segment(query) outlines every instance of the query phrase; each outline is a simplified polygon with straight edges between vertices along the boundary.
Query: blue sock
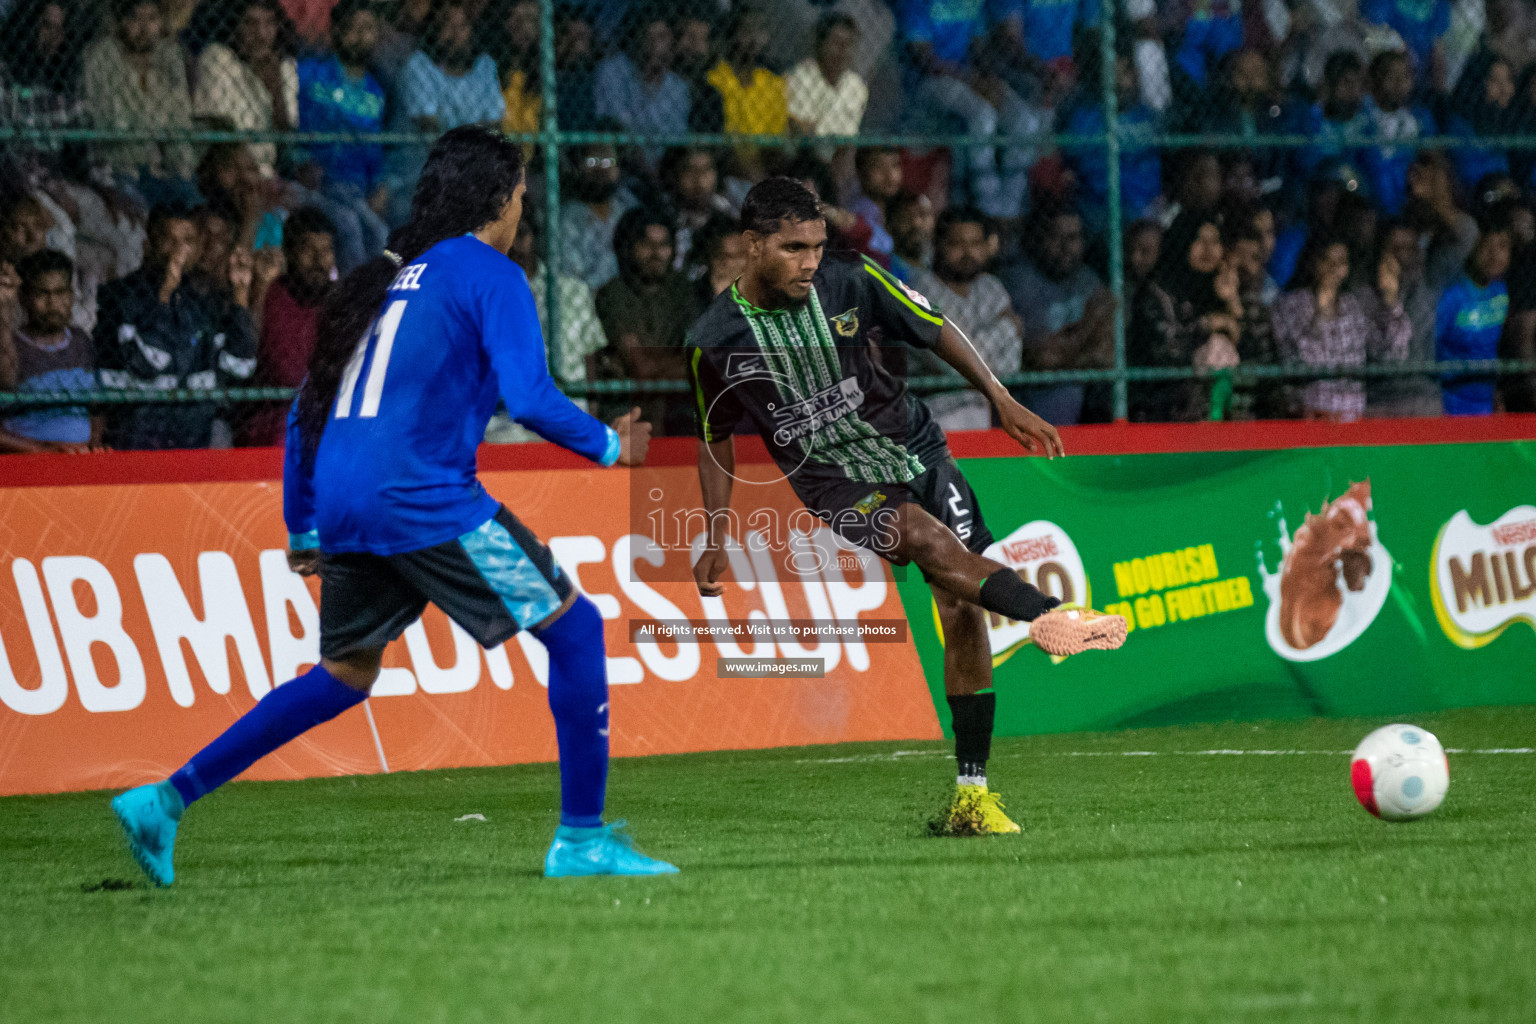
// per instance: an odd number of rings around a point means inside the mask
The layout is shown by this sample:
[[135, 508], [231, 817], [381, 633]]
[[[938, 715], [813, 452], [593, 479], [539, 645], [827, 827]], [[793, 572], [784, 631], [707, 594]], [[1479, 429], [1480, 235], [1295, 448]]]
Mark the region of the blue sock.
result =
[[230, 780], [260, 759], [313, 727], [331, 719], [364, 700], [367, 695], [340, 682], [321, 666], [316, 665], [309, 672], [275, 688], [217, 738], [171, 776], [170, 781], [187, 806]]
[[595, 605], [583, 595], [554, 623], [536, 635], [549, 651], [549, 703], [556, 722], [561, 777], [562, 827], [595, 828], [602, 824], [609, 748], [606, 660], [602, 618]]

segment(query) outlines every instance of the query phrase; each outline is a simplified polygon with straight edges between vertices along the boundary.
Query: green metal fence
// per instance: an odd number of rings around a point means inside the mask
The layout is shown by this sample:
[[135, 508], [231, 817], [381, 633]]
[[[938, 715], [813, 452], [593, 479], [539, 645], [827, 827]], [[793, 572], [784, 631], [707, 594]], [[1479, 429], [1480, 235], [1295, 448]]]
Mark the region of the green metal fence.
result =
[[[1103, 134], [1034, 133], [981, 135], [890, 132], [825, 136], [759, 135], [721, 132], [644, 133], [563, 128], [559, 96], [555, 0], [540, 0], [538, 7], [539, 130], [508, 133], [532, 149], [543, 218], [542, 282], [550, 360], [563, 388], [574, 397], [678, 393], [687, 388], [681, 381], [591, 381], [565, 373], [561, 349], [566, 337], [557, 284], [565, 260], [561, 245], [562, 155], [572, 147], [600, 143], [624, 147], [701, 146], [723, 151], [747, 145], [769, 148], [896, 146], [951, 149], [958, 167], [972, 150], [1013, 145], [1054, 149], [1096, 147], [1104, 152], [1107, 172], [1105, 205], [1109, 211], [1121, 210], [1121, 157], [1124, 142], [1116, 83], [1117, 56], [1125, 55], [1117, 35], [1117, 16], [1103, 17], [1096, 30], [1081, 36], [1096, 53], [1097, 82], [1082, 85], [1096, 88], [1105, 126]], [[1285, 365], [1243, 365], [1211, 373], [1190, 367], [1130, 366], [1127, 348], [1127, 282], [1122, 258], [1124, 223], [1113, 212], [1103, 226], [1107, 284], [1115, 299], [1113, 367], [1035, 372], [1002, 366], [1000, 375], [1008, 385], [1033, 386], [1070, 383], [1111, 383], [1115, 418], [1126, 418], [1129, 386], [1137, 382], [1204, 379], [1216, 388], [1265, 380], [1315, 380], [1332, 376], [1356, 378], [1462, 373], [1515, 374], [1536, 372], [1536, 360], [1408, 361], [1361, 366]], [[184, 142], [199, 146], [231, 142], [273, 144], [284, 149], [333, 143], [375, 143], [394, 148], [429, 146], [436, 134], [396, 127], [377, 132], [254, 129], [244, 131], [201, 125], [129, 129], [71, 124], [0, 123], [0, 150], [118, 142]], [[0, 411], [46, 406], [213, 401], [237, 410], [247, 403], [285, 401], [293, 390], [279, 387], [223, 387], [210, 390], [179, 388], [161, 391], [0, 392]], [[1135, 145], [1169, 153], [1189, 148], [1294, 150], [1316, 144], [1316, 138], [1301, 134], [1200, 134], [1159, 131], [1135, 135]], [[1418, 149], [1498, 148], [1518, 152], [1536, 150], [1536, 134], [1491, 134], [1474, 138], [1440, 134], [1418, 137], [1411, 144]], [[911, 385], [923, 394], [954, 388], [954, 378], [915, 377]], [[1381, 140], [1345, 135], [1342, 146], [1368, 146]]]

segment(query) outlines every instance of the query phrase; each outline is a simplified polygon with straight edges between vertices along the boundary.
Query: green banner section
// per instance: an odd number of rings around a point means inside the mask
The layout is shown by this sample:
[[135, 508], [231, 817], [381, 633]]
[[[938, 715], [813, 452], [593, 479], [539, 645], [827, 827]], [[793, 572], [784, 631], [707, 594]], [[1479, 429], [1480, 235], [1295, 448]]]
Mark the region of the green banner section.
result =
[[[1026, 625], [989, 615], [1000, 735], [1112, 729], [1200, 721], [1331, 715], [1399, 715], [1455, 707], [1536, 702], [1536, 441], [1225, 453], [961, 460], [997, 542], [987, 553], [1064, 600], [1126, 615], [1132, 629], [1124, 648], [1055, 661], [1029, 645]], [[900, 591], [940, 718], [947, 730], [942, 638], [931, 594], [914, 567], [898, 571]]]

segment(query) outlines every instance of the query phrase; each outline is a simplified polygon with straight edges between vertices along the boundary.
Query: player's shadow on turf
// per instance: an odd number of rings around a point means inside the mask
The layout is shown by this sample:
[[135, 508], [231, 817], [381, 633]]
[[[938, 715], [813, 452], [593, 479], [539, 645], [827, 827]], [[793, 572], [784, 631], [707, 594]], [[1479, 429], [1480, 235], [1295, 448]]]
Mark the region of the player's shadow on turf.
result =
[[[1135, 846], [1113, 851], [1040, 854], [1030, 848], [1028, 830], [1021, 836], [969, 837], [928, 843], [927, 848], [934, 851], [957, 850], [983, 843], [988, 849], [1017, 854], [1008, 862], [1035, 865], [1068, 865], [1133, 861], [1192, 859], [1224, 854], [1315, 853], [1349, 852], [1363, 849], [1360, 837], [1350, 836], [1331, 839], [1301, 840], [1254, 845], [1232, 844], [1154, 848]], [[918, 858], [816, 858], [817, 867], [931, 867], [943, 861], [944, 857], [936, 855]], [[806, 859], [763, 859], [746, 862], [714, 863], [705, 862], [687, 865], [693, 871], [731, 872], [805, 868]], [[1458, 845], [1452, 840], [1445, 845]], [[923, 833], [924, 840], [932, 838]]]

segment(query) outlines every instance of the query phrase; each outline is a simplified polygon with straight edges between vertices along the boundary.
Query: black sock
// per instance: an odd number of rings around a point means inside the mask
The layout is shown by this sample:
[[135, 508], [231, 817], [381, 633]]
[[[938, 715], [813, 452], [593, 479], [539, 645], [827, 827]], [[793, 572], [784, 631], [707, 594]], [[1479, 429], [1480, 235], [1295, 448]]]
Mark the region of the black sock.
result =
[[1045, 594], [1025, 581], [1012, 569], [1003, 568], [996, 571], [981, 583], [979, 606], [1016, 621], [1025, 622], [1031, 621], [1061, 603], [1060, 599]]
[[996, 699], [994, 691], [973, 694], [947, 696], [951, 711], [959, 776], [985, 778], [986, 768], [994, 726]]

